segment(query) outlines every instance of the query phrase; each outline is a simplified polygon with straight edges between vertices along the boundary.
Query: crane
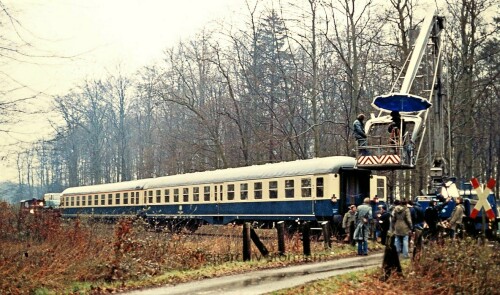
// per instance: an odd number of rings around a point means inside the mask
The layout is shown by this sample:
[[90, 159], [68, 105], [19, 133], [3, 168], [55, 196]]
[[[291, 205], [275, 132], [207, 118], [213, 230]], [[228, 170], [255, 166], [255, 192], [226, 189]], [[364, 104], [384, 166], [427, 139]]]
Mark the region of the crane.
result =
[[[413, 169], [417, 166], [418, 155], [421, 149], [428, 122], [432, 125], [431, 143], [432, 157], [432, 167], [430, 173], [433, 185], [438, 186], [443, 183], [443, 176], [447, 174], [447, 164], [444, 154], [443, 86], [441, 79], [441, 56], [443, 47], [441, 43], [441, 33], [444, 27], [444, 19], [436, 14], [435, 9], [424, 18], [419, 35], [415, 42], [414, 46], [389, 94], [377, 96], [373, 99], [372, 106], [379, 110], [378, 116], [372, 114], [365, 126], [368, 142], [366, 146], [358, 147], [357, 167], [375, 170], [390, 170]], [[414, 81], [422, 71], [430, 73], [429, 78], [422, 89], [416, 89]], [[403, 72], [406, 72], [398, 92], [393, 91], [398, 85]], [[420, 92], [422, 97], [413, 93]]]

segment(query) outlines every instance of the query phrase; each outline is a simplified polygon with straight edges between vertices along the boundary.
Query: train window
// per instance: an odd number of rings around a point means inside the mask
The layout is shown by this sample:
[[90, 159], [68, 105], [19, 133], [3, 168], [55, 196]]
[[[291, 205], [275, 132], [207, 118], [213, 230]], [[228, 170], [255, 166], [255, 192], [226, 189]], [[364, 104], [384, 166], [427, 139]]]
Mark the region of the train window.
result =
[[289, 180], [285, 180], [285, 197], [288, 198], [293, 198], [294, 196], [294, 180], [292, 179], [287, 179]]
[[255, 183], [254, 184], [254, 199], [262, 199], [262, 182], [257, 182]]
[[98, 195], [94, 195], [94, 206], [98, 206], [99, 204], [99, 196]]
[[248, 183], [241, 183], [240, 186], [240, 199], [243, 200], [247, 200], [248, 198]]
[[311, 179], [309, 178], [302, 178], [301, 180], [301, 184], [302, 190], [301, 188], [302, 196], [303, 197], [311, 197]]
[[156, 203], [161, 203], [161, 190], [156, 190]]
[[179, 202], [179, 189], [175, 188], [173, 192], [174, 196], [173, 195], [174, 202]]
[[71, 206], [74, 206], [74, 201], [75, 197], [73, 197], [75, 196], [71, 197]]
[[80, 196], [77, 196], [76, 199], [76, 205], [77, 207], [80, 206]]
[[105, 204], [105, 196], [103, 193], [101, 196], [101, 205], [104, 206]]
[[124, 193], [123, 194], [123, 204], [128, 204], [129, 202], [128, 193], [126, 192]]
[[316, 179], [316, 197], [321, 198], [324, 196], [324, 181], [323, 177], [319, 177], [317, 178]]
[[85, 206], [86, 204], [86, 196], [82, 196], [82, 206]]
[[234, 200], [235, 193], [234, 189], [235, 191], [235, 185], [233, 184], [228, 184], [227, 189], [227, 196], [228, 200]]
[[151, 190], [149, 191], [148, 192], [148, 202], [149, 204], [153, 203], [153, 191]]
[[147, 191], [144, 191], [143, 202], [143, 204], [147, 204]]
[[139, 199], [140, 195], [139, 197], [139, 192], [136, 192], [136, 204], [139, 204]]
[[183, 202], [188, 202], [189, 200], [189, 188], [183, 188]]
[[87, 200], [87, 204], [88, 206], [92, 206], [92, 196], [90, 195], [88, 195]]
[[108, 194], [108, 205], [111, 205], [112, 203], [112, 194]]
[[130, 204], [135, 204], [135, 192], [131, 192]]
[[170, 191], [169, 189], [165, 189], [164, 192], [164, 199], [165, 203], [169, 203], [170, 201]]
[[378, 179], [377, 180], [377, 192], [376, 194], [379, 198], [379, 200], [382, 199], [386, 200], [385, 199], [386, 195], [385, 190], [385, 180], [384, 178], [380, 178]]
[[69, 205], [69, 197], [65, 197], [65, 206], [68, 207]]
[[269, 184], [269, 198], [272, 199], [277, 199], [278, 197], [278, 182], [276, 181], [270, 181]]
[[121, 203], [120, 194], [121, 193], [116, 193], [115, 196], [116, 199], [115, 204], [120, 204]]
[[199, 202], [199, 189], [200, 191], [199, 187], [193, 187], [193, 201], [195, 202]]
[[204, 201], [210, 201], [210, 186], [204, 186]]

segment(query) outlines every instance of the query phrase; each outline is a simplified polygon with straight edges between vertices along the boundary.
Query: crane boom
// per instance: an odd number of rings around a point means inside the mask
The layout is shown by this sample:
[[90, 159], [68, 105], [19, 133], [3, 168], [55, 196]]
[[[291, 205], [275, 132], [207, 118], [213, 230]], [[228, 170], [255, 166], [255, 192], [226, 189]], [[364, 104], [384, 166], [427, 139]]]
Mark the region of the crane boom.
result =
[[409, 64], [406, 71], [406, 74], [400, 89], [400, 93], [405, 94], [409, 94], [412, 85], [416, 75], [429, 40], [429, 37], [433, 29], [434, 23], [434, 19], [436, 15], [436, 10], [432, 11], [434, 12], [428, 14], [425, 18], [421, 27], [421, 31], [415, 43], [414, 47]]

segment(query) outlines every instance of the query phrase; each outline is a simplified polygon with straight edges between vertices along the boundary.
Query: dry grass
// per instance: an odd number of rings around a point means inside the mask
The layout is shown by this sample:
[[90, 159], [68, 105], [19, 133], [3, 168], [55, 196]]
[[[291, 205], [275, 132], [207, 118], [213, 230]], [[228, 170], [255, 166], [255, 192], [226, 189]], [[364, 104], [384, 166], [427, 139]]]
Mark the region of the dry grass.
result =
[[380, 268], [363, 272], [351, 273], [304, 285], [299, 287], [272, 293], [281, 295], [314, 294], [419, 294], [498, 294], [500, 290], [500, 247], [498, 243], [479, 245], [476, 240], [466, 239], [453, 242], [449, 240], [442, 245], [433, 244], [427, 245], [418, 260], [414, 261], [407, 260], [403, 261], [403, 276], [395, 275], [385, 282], [381, 280], [382, 272]]
[[[322, 241], [311, 243], [313, 258], [302, 258], [302, 242], [298, 234], [290, 236], [286, 240], [287, 254], [293, 254], [285, 260], [276, 259], [278, 250], [277, 239], [271, 238], [263, 241], [272, 256], [268, 259], [261, 258], [257, 248], [252, 246], [253, 263], [242, 263], [242, 227], [236, 226], [210, 227], [209, 232], [216, 234], [222, 234], [226, 236], [203, 236], [147, 231], [141, 220], [122, 219], [115, 224], [96, 223], [91, 220], [79, 220], [63, 221], [59, 218], [47, 215], [38, 216], [30, 215], [21, 217], [16, 210], [5, 203], [0, 203], [0, 289], [6, 294], [106, 293], [125, 289], [159, 284], [174, 283], [258, 269], [301, 263], [308, 260], [325, 260], [352, 254], [354, 249], [348, 246], [335, 245], [335, 256], [324, 250]], [[275, 237], [275, 231], [258, 230], [259, 236]]]

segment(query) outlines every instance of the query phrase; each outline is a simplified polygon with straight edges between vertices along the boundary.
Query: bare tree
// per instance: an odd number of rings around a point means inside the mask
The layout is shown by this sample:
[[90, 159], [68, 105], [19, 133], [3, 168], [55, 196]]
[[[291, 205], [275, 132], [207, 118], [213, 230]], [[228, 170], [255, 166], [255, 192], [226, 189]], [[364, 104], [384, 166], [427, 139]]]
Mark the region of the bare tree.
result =
[[158, 92], [163, 101], [177, 104], [187, 109], [194, 117], [198, 122], [200, 127], [204, 129], [205, 133], [208, 137], [209, 143], [201, 138], [196, 139], [197, 144], [210, 144], [205, 147], [213, 146], [213, 153], [212, 162], [215, 167], [228, 167], [228, 163], [223, 146], [222, 133], [223, 129], [222, 120], [222, 108], [219, 98], [221, 94], [217, 80], [210, 77], [211, 68], [210, 67], [209, 57], [213, 54], [210, 50], [209, 41], [209, 35], [203, 33], [198, 42], [192, 42], [190, 47], [181, 43], [177, 49], [178, 52], [171, 50], [166, 51], [167, 56], [166, 60], [167, 68], [161, 79], [161, 88], [158, 88]]
[[131, 178], [130, 166], [128, 164], [130, 159], [129, 144], [129, 134], [126, 127], [127, 127], [126, 120], [128, 116], [128, 110], [131, 97], [131, 84], [130, 79], [123, 74], [120, 65], [113, 71], [117, 74], [110, 74], [106, 84], [107, 92], [109, 95], [110, 106], [109, 111], [110, 118], [109, 122], [113, 125], [111, 131], [114, 135], [113, 145], [116, 145], [116, 163], [115, 167], [116, 171], [116, 177], [115, 181], [123, 181], [130, 180]]
[[447, 57], [450, 68], [450, 90], [452, 117], [452, 138], [455, 148], [455, 175], [468, 179], [472, 176], [482, 174], [478, 166], [474, 166], [476, 150], [475, 143], [484, 140], [477, 137], [475, 132], [483, 123], [478, 126], [477, 107], [481, 98], [482, 89], [477, 79], [481, 77], [477, 65], [479, 52], [487, 43], [491, 36], [498, 33], [498, 26], [487, 26], [486, 17], [488, 17], [488, 11], [496, 5], [494, 1], [486, 0], [464, 0], [456, 2], [447, 1], [447, 8], [451, 15], [447, 18], [449, 23], [456, 24], [450, 27], [450, 40], [453, 55]]

